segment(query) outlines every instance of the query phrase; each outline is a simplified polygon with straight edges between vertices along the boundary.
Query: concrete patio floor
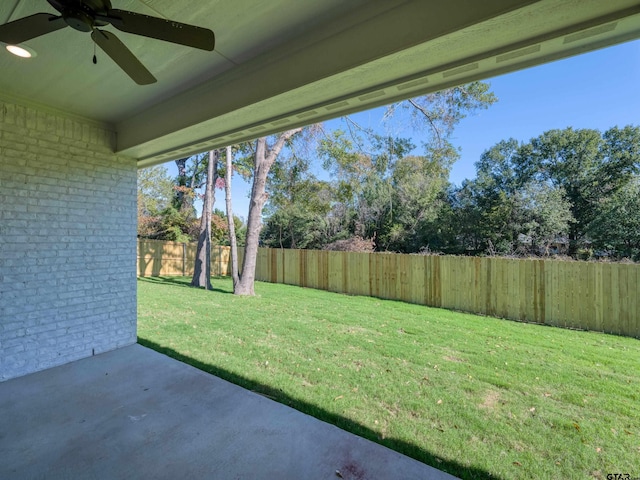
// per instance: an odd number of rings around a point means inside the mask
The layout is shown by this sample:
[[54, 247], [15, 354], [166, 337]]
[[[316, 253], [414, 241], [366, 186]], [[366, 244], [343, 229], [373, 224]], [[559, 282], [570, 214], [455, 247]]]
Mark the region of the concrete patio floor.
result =
[[184, 479], [396, 479], [450, 479], [454, 477], [393, 451], [139, 345], [134, 345], [55, 368], [0, 383], [0, 479], [63, 478], [120, 479], [125, 478]]

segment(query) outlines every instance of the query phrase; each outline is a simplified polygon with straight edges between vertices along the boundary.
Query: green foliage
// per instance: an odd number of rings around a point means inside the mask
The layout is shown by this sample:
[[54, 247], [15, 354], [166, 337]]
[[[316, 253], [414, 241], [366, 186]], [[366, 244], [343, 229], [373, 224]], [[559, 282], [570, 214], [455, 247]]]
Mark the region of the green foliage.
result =
[[209, 157], [208, 153], [202, 153], [186, 158], [179, 159], [175, 161], [178, 169], [178, 174], [175, 180], [175, 194], [173, 202], [173, 207], [182, 212], [186, 217], [196, 215], [193, 206], [194, 201], [198, 195], [198, 191], [205, 185], [206, 179], [206, 174], [209, 161]]
[[[229, 246], [229, 227], [226, 213], [219, 209], [215, 209], [212, 213], [212, 226], [211, 235], [212, 245], [216, 245]], [[244, 246], [246, 231], [246, 224], [238, 217], [234, 215], [234, 222], [236, 237], [237, 246]]]
[[591, 224], [589, 229], [595, 248], [600, 250], [602, 255], [611, 255], [630, 258], [636, 261], [640, 261], [640, 176], [636, 176], [626, 185], [620, 189], [603, 202]]
[[363, 129], [347, 119], [348, 131], [336, 130], [320, 141], [318, 152], [323, 161], [323, 165], [332, 174], [335, 203], [332, 207], [333, 219], [339, 219], [341, 226], [333, 240], [355, 237], [374, 238], [377, 250], [413, 251], [420, 245], [419, 233], [423, 224], [436, 216], [439, 204], [436, 200], [446, 186], [453, 151], [449, 147], [441, 148], [426, 145], [427, 156], [416, 156], [409, 154], [416, 148], [409, 139], [376, 134], [370, 129]]
[[161, 238], [161, 219], [163, 211], [170, 205], [174, 196], [174, 185], [172, 180], [168, 175], [167, 169], [162, 166], [152, 167], [138, 170], [137, 197], [138, 236], [144, 238]]
[[166, 208], [170, 204], [173, 197], [174, 187], [173, 181], [168, 175], [167, 168], [162, 165], [138, 170], [137, 178], [138, 200], [138, 209], [145, 215], [152, 216], [157, 215]]
[[501, 141], [483, 153], [478, 161], [475, 165], [477, 174], [476, 181], [486, 192], [493, 191], [491, 192], [503, 191], [510, 195], [516, 191], [519, 185], [519, 179], [515, 171], [516, 163], [515, 157], [517, 156], [521, 146], [518, 141], [512, 138], [505, 141]]
[[325, 218], [331, 209], [331, 203], [334, 191], [328, 182], [318, 180], [310, 171], [310, 163], [307, 157], [300, 154], [297, 149], [291, 149], [288, 155], [282, 153], [278, 162], [273, 165], [268, 178], [267, 187], [270, 194], [266, 212], [269, 216], [262, 231], [263, 243], [267, 246], [285, 248], [319, 248], [328, 241], [329, 235]]
[[521, 240], [529, 244], [529, 252], [544, 253], [548, 254], [553, 243], [558, 239], [568, 235], [570, 226], [575, 221], [571, 211], [571, 206], [562, 187], [554, 187], [547, 184], [532, 181], [525, 184], [516, 195], [517, 206], [520, 211], [520, 227], [519, 235], [524, 236]]
[[160, 224], [160, 229], [157, 239], [179, 242], [188, 242], [192, 241], [197, 237], [199, 226], [198, 220], [193, 216], [175, 208], [174, 206], [170, 206], [162, 212]]
[[[422, 248], [430, 224], [435, 221], [443, 204], [449, 171], [459, 153], [449, 140], [456, 125], [467, 115], [487, 107], [496, 101], [487, 83], [475, 82], [389, 106], [385, 114], [386, 120], [396, 119], [411, 125], [420, 132], [424, 155], [413, 154], [416, 147], [411, 139], [396, 135], [384, 135], [362, 127], [349, 118], [344, 119], [344, 129], [327, 132], [317, 142], [316, 154], [331, 177], [331, 183], [320, 186], [322, 191], [330, 193], [330, 202], [325, 200], [326, 194], [319, 200], [311, 188], [306, 190], [304, 200], [300, 196], [294, 201], [290, 184], [273, 182], [270, 191], [272, 195], [270, 216], [263, 234], [267, 245], [292, 246], [314, 248], [340, 240], [358, 237], [375, 240], [376, 250], [416, 251]], [[300, 161], [301, 173], [308, 170], [309, 160]], [[290, 193], [288, 202], [280, 201], [284, 191]], [[308, 182], [317, 186], [316, 179], [305, 173]], [[300, 188], [306, 186], [301, 179], [297, 179]], [[323, 206], [314, 211], [310, 204]]]
[[520, 143], [513, 139], [502, 141], [485, 151], [476, 165], [478, 178], [466, 182], [450, 195], [451, 209], [447, 219], [451, 229], [459, 233], [454, 240], [450, 235], [444, 245], [444, 251], [453, 252], [510, 254], [517, 253], [538, 254], [561, 253], [555, 246], [565, 243], [567, 237], [570, 241], [569, 253], [582, 258], [593, 256], [593, 247], [599, 248], [614, 256], [635, 256], [633, 230], [636, 220], [633, 214], [628, 214], [623, 222], [618, 212], [632, 209], [633, 196], [627, 187], [637, 175], [640, 159], [640, 128], [627, 126], [622, 129], [615, 127], [603, 133], [590, 129], [576, 130], [571, 128], [548, 131], [526, 143]]
[[511, 139], [499, 143], [484, 153], [476, 164], [477, 176], [475, 180], [465, 182], [455, 194], [455, 217], [457, 221], [457, 229], [464, 234], [458, 239], [462, 242], [461, 250], [469, 253], [512, 254], [517, 252], [531, 254], [549, 253], [551, 244], [560, 237], [566, 236], [573, 218], [570, 210], [571, 206], [562, 188], [533, 178], [529, 179], [518, 176], [517, 166], [522, 149], [526, 147]]
[[589, 226], [598, 214], [601, 205], [618, 190], [627, 184], [640, 165], [640, 127], [628, 126], [622, 129], [615, 127], [602, 134], [598, 131], [589, 129], [575, 130], [571, 128], [548, 131], [521, 147], [516, 159], [516, 171], [522, 182], [533, 179], [563, 188], [571, 207], [571, 212], [575, 220], [569, 227], [569, 235], [573, 252], [589, 237]]
[[168, 176], [167, 169], [163, 166], [140, 170], [138, 174], [138, 235], [142, 237], [181, 242], [190, 242], [198, 239], [199, 229], [199, 222], [194, 204], [197, 199], [202, 197], [201, 190], [206, 180], [206, 175], [209, 159], [208, 153], [203, 153], [186, 158], [175, 160], [179, 175], [172, 179]]
[[442, 207], [442, 194], [447, 186], [448, 168], [434, 156], [407, 156], [397, 161], [391, 175], [392, 184], [391, 197], [393, 208], [389, 215], [390, 228], [382, 233], [382, 240], [386, 245], [386, 249], [395, 251], [408, 252], [418, 251], [423, 245], [423, 234], [424, 226], [434, 221]]

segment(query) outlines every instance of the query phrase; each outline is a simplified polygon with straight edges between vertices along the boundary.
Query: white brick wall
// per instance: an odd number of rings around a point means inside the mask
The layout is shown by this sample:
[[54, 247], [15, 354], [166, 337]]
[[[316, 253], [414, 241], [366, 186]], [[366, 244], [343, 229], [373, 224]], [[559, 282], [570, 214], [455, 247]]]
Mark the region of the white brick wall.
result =
[[134, 160], [112, 154], [115, 133], [90, 123], [0, 100], [0, 381], [19, 376], [134, 343], [136, 339], [136, 165]]

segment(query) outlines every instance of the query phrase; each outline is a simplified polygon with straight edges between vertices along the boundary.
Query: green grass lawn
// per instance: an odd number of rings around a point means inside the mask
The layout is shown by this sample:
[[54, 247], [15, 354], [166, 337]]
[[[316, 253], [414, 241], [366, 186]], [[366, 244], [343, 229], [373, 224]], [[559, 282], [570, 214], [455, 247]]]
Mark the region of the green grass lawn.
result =
[[256, 283], [256, 297], [234, 297], [229, 279], [213, 279], [214, 292], [190, 288], [187, 278], [150, 278], [138, 280], [138, 333], [140, 343], [403, 453], [462, 478], [607, 478], [607, 473], [627, 473], [640, 478], [640, 340], [514, 322], [365, 297], [354, 297], [284, 285]]

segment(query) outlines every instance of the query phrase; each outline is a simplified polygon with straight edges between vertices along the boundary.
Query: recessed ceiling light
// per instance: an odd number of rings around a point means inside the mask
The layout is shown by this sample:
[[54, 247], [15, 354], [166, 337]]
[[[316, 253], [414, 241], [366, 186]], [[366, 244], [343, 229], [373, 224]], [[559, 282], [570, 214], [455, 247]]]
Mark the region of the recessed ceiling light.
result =
[[35, 51], [29, 48], [24, 46], [12, 45], [6, 45], [6, 49], [11, 53], [22, 58], [30, 58], [36, 56]]

